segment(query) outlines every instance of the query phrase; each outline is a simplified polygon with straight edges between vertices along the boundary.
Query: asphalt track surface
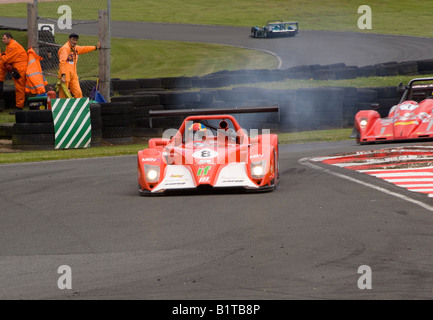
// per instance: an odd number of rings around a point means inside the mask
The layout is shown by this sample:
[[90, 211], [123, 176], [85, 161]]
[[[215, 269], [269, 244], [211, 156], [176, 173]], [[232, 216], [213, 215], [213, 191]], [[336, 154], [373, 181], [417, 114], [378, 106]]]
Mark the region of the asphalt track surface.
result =
[[[112, 21], [111, 37], [123, 38], [197, 42], [229, 45], [264, 51], [270, 54], [270, 58], [276, 59], [279, 67], [283, 69], [299, 65], [344, 63], [348, 65], [361, 66], [390, 62], [399, 62], [428, 59], [432, 59], [433, 43], [432, 38], [374, 34], [359, 32], [360, 33], [329, 31], [314, 31], [302, 30], [302, 23], [298, 35], [291, 38], [263, 39], [250, 38], [250, 28], [246, 27], [216, 26], [179, 24]], [[0, 25], [18, 28], [27, 28], [27, 23], [25, 19], [0, 17]], [[89, 27], [87, 35], [97, 33], [97, 27]], [[66, 31], [56, 29], [56, 33], [61, 33]]]
[[[395, 146], [389, 145], [357, 146], [353, 140], [339, 142], [281, 146], [280, 160], [281, 184], [275, 192], [256, 194], [241, 194], [179, 195], [164, 197], [139, 197], [137, 189], [136, 156], [0, 165], [0, 299], [142, 299], [155, 300], [178, 299], [263, 299], [268, 300], [320, 299], [433, 299], [432, 245], [433, 201], [421, 194], [415, 194], [369, 176], [316, 163], [310, 167], [309, 157]], [[72, 289], [59, 290], [58, 281], [62, 276], [57, 269], [63, 265], [70, 266], [72, 273]], [[365, 264], [372, 270], [372, 288], [361, 290], [357, 284], [362, 274], [357, 269]], [[302, 38], [315, 33], [304, 32], [295, 38], [283, 40], [304, 42]], [[403, 60], [411, 54], [402, 51], [402, 56], [389, 56], [387, 60]], [[357, 56], [362, 61], [364, 55], [355, 49], [349, 60]], [[246, 37], [246, 41], [273, 43], [275, 40], [257, 40]], [[369, 188], [366, 183], [382, 189]], [[389, 44], [382, 42], [384, 49]]]
[[348, 65], [361, 66], [370, 65], [378, 63], [410, 61], [414, 60], [431, 59], [431, 54], [433, 47], [433, 41], [429, 38], [387, 35], [328, 31], [304, 31], [300, 28], [300, 33], [296, 37], [286, 38], [260, 39], [250, 37], [250, 28], [222, 26], [199, 26], [195, 25], [146, 23], [134, 22], [130, 28], [132, 22], [112, 22], [112, 36], [159, 40], [186, 41], [224, 44], [265, 51], [276, 56], [280, 63], [279, 67], [283, 69], [299, 65], [344, 63]]
[[[0, 299], [304, 299], [431, 299], [433, 286], [431, 240], [433, 224], [433, 212], [416, 204], [305, 165], [300, 159], [349, 151], [377, 148], [385, 146], [358, 146], [353, 141], [281, 146], [280, 168], [281, 180], [279, 188], [272, 193], [250, 194], [177, 195], [165, 197], [139, 197], [136, 184], [136, 156], [0, 165], [1, 180], [0, 195], [1, 206], [0, 243]], [[377, 179], [351, 171], [344, 174], [400, 194], [428, 205], [433, 205], [424, 195], [411, 193]], [[57, 285], [60, 265], [69, 265], [72, 271], [72, 289], [60, 290]], [[359, 290], [358, 285], [358, 267], [368, 265], [372, 271], [372, 289]]]

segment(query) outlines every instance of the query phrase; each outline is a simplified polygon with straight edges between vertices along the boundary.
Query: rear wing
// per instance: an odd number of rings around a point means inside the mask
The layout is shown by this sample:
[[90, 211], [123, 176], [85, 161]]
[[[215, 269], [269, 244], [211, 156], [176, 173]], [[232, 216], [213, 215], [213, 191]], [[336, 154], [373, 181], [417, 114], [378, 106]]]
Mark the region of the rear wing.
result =
[[[403, 85], [402, 83], [398, 86], [397, 91], [400, 92], [404, 91], [401, 99], [399, 103], [408, 100], [415, 100], [415, 98], [419, 98], [424, 99], [432, 95], [433, 91], [433, 83], [429, 84], [424, 84], [429, 81], [433, 82], [433, 77], [427, 78], [415, 78], [409, 81], [408, 85]], [[415, 85], [413, 84], [419, 82], [425, 82], [423, 84]]]
[[[189, 109], [167, 110], [149, 110], [149, 117], [150, 117], [149, 121], [152, 128], [152, 118], [157, 117], [178, 116], [182, 116], [186, 118], [189, 116], [215, 116], [213, 117], [221, 116], [225, 116], [233, 118], [233, 120], [236, 120], [231, 114], [250, 113], [278, 112], [278, 122], [280, 122], [279, 106], [258, 106], [254, 107], [245, 107], [223, 108], [211, 108]], [[184, 121], [179, 129], [183, 134], [185, 126], [185, 119]], [[234, 125], [239, 127], [240, 130], [239, 124], [235, 121]]]
[[259, 106], [255, 107], [246, 107], [224, 108], [211, 108], [189, 109], [165, 110], [149, 110], [149, 117], [155, 117], [178, 116], [205, 115], [220, 115], [229, 114], [252, 113], [277, 112], [279, 113], [279, 106]]
[[266, 24], [294, 24], [298, 25], [298, 22], [297, 21], [293, 21], [279, 20], [270, 20], [266, 22], [268, 23]]

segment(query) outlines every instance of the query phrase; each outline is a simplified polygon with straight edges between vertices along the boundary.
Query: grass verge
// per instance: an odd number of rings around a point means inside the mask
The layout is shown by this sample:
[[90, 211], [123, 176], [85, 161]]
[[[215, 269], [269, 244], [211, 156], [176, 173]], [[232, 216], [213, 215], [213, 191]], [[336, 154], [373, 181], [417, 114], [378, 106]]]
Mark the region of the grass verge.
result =
[[78, 159], [85, 158], [108, 157], [126, 155], [136, 155], [139, 150], [147, 147], [147, 142], [140, 144], [136, 143], [128, 145], [104, 146], [93, 147], [86, 149], [51, 150], [25, 151], [20, 151], [20, 150], [9, 152], [0, 153], [0, 163], [12, 163], [33, 162], [57, 160]]
[[289, 79], [279, 82], [273, 82], [250, 84], [246, 84], [248, 86], [271, 89], [296, 89], [310, 87], [353, 87], [357, 88], [368, 87], [384, 87], [393, 86], [397, 87], [399, 83], [407, 84], [411, 79], [420, 78], [433, 77], [433, 75], [427, 75], [413, 75], [409, 76], [403, 75], [383, 77], [359, 77], [354, 79], [332, 80], [312, 80], [314, 79], [298, 80]]
[[[223, 45], [187, 42], [143, 40], [134, 39], [112, 38], [111, 43], [112, 47], [111, 58], [111, 78], [129, 79], [186, 76], [200, 76], [222, 70], [255, 69], [276, 69], [278, 65], [277, 59], [268, 53], [254, 50]], [[97, 52], [81, 55], [77, 68], [79, 76], [83, 78], [98, 74]], [[10, 31], [16, 40], [24, 46], [27, 42], [27, 32]], [[90, 45], [97, 42], [97, 38], [92, 36], [80, 36], [80, 45]], [[67, 35], [56, 35], [56, 42], [62, 44], [67, 41]], [[57, 65], [51, 70], [43, 70], [51, 74], [57, 74]], [[57, 78], [47, 75], [47, 80], [51, 83], [55, 83]], [[5, 51], [5, 45], [0, 42], [0, 50]], [[7, 84], [12, 84], [11, 79]]]

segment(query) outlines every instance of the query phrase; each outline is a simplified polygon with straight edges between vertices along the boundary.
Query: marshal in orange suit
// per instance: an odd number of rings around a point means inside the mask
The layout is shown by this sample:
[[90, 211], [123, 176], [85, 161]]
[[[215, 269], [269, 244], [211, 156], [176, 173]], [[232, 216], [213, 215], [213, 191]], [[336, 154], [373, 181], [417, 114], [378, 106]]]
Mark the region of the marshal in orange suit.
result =
[[2, 35], [2, 40], [6, 47], [6, 51], [0, 55], [0, 95], [2, 94], [3, 88], [3, 84], [7, 72], [12, 72], [12, 75], [15, 86], [16, 100], [16, 109], [23, 109], [25, 101], [26, 74], [28, 62], [28, 56], [26, 51], [13, 37], [10, 33], [7, 32]]
[[[69, 35], [68, 42], [61, 47], [58, 52], [59, 60], [59, 78], [66, 86], [71, 92], [74, 98], [82, 98], [82, 93], [79, 82], [77, 71], [77, 66], [78, 56], [92, 51], [100, 49], [100, 42], [95, 46], [78, 46], [77, 44], [79, 37], [78, 35], [73, 33]], [[60, 87], [59, 92], [59, 98], [67, 98], [67, 96]]]

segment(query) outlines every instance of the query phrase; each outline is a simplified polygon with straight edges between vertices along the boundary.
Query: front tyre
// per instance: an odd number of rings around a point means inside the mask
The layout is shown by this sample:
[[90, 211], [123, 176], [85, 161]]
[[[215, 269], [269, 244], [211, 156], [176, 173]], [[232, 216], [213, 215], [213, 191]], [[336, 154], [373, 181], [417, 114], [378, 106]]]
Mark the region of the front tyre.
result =
[[276, 190], [279, 184], [279, 161], [277, 153], [274, 148], [273, 157], [274, 155], [274, 173], [273, 186], [273, 190]]

